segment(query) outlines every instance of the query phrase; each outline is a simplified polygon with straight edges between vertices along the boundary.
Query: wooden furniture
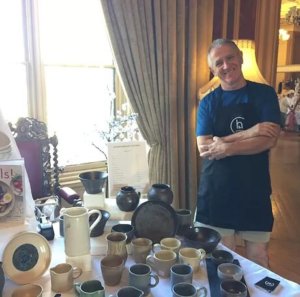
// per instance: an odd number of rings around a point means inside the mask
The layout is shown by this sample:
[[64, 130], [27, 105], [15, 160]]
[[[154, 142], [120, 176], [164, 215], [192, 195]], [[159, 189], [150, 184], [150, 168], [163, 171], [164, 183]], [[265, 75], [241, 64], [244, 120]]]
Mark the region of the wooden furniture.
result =
[[36, 199], [56, 194], [59, 187], [59, 174], [57, 146], [59, 142], [55, 134], [49, 138], [46, 124], [36, 119], [27, 117], [25, 118], [18, 118], [17, 124], [13, 125], [9, 123], [10, 128], [14, 136], [21, 155], [24, 159], [26, 169], [31, 187], [33, 199]]

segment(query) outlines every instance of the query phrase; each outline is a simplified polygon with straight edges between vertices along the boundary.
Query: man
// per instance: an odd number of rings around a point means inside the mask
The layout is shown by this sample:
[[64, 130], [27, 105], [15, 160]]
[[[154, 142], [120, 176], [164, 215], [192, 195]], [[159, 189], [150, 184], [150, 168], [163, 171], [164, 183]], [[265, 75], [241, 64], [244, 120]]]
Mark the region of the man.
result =
[[280, 132], [280, 113], [277, 95], [272, 87], [245, 80], [241, 68], [243, 61], [242, 53], [233, 41], [225, 39], [218, 39], [213, 42], [208, 51], [208, 62], [210, 69], [214, 75], [219, 77], [222, 85], [202, 99], [198, 107], [197, 129], [197, 143], [200, 155], [203, 159], [198, 197], [196, 219], [198, 224], [214, 228], [221, 234], [223, 244], [234, 250], [235, 246], [235, 234], [239, 234], [245, 241], [247, 257], [263, 266], [268, 267], [268, 259], [267, 246], [273, 224], [273, 218], [270, 198], [271, 188], [269, 169], [269, 149], [275, 146]]

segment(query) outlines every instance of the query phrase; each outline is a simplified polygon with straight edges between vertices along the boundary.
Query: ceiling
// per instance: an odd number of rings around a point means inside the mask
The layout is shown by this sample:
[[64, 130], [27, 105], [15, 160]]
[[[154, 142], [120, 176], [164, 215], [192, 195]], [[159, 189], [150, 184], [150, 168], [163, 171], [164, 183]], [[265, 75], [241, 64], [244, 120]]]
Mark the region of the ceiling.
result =
[[299, 8], [300, 8], [300, 0], [282, 0], [281, 7], [281, 12], [280, 14], [281, 18], [285, 18], [286, 13], [288, 12], [291, 7], [296, 6]]

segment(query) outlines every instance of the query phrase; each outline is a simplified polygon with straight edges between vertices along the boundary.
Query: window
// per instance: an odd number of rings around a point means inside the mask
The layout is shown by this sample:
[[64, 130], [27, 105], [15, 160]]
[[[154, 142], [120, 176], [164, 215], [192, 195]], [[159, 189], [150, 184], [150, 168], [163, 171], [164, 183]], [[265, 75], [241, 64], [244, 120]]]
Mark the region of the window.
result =
[[115, 97], [116, 74], [113, 59], [99, 0], [46, 0], [40, 1], [34, 0], [2, 1], [0, 7], [0, 32], [3, 42], [1, 49], [1, 68], [0, 72], [2, 84], [0, 88], [1, 101], [1, 107], [4, 115], [8, 121], [15, 122], [19, 116], [32, 116], [46, 122], [49, 130], [49, 136], [56, 132], [59, 142], [59, 165], [66, 166], [103, 160], [103, 155], [91, 144], [98, 141], [98, 131], [105, 128], [115, 113]]

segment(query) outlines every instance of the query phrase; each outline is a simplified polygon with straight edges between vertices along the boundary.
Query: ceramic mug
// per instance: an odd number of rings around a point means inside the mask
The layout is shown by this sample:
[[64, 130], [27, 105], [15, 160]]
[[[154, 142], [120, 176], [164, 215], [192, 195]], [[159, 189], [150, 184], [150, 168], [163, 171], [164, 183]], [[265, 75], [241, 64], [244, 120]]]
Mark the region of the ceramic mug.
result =
[[192, 211], [189, 209], [178, 209], [177, 211], [176, 209], [176, 214], [178, 225], [177, 231], [176, 234], [179, 235], [183, 235], [186, 229], [188, 229], [192, 224]]
[[136, 263], [146, 263], [146, 257], [148, 256], [152, 249], [152, 244], [153, 244], [151, 240], [146, 238], [136, 238], [131, 241], [132, 255], [133, 258]]
[[[84, 207], [71, 207], [64, 210], [63, 214], [64, 218], [64, 234], [65, 252], [67, 256], [71, 257], [85, 255], [90, 253], [90, 233], [93, 228], [97, 225], [101, 218], [101, 212], [98, 210], [89, 210]], [[98, 217], [93, 224], [89, 227], [89, 218], [93, 213], [98, 213]]]
[[25, 284], [20, 287], [16, 288], [13, 292], [11, 296], [12, 297], [22, 297], [26, 296], [35, 297], [42, 297], [43, 289], [40, 285], [34, 284]]
[[74, 286], [76, 293], [79, 297], [105, 297], [105, 292], [104, 288], [99, 280], [88, 280], [90, 281], [85, 281], [81, 283], [75, 283]]
[[196, 287], [192, 284], [188, 283], [177, 283], [172, 287], [172, 291], [173, 297], [206, 297], [207, 295], [207, 289], [204, 287]]
[[[158, 285], [159, 281], [159, 277], [155, 274], [151, 272], [151, 267], [145, 264], [133, 264], [129, 269], [129, 285], [137, 288], [143, 291], [145, 296], [149, 294], [151, 288], [152, 288]], [[152, 284], [151, 280], [155, 281]]]
[[64, 292], [72, 289], [74, 279], [78, 278], [82, 273], [82, 269], [77, 267], [71, 267], [73, 266], [67, 263], [62, 263], [60, 264], [59, 264], [54, 267], [50, 268], [51, 288], [53, 292]]
[[153, 250], [154, 252], [158, 250], [170, 250], [176, 252], [174, 253], [178, 253], [179, 250], [181, 246], [181, 241], [173, 237], [168, 237], [170, 238], [163, 238], [160, 242], [153, 245]]
[[194, 272], [196, 272], [199, 270], [200, 266], [200, 261], [205, 258], [206, 253], [204, 249], [199, 249], [188, 247], [186, 247], [179, 250], [179, 262], [184, 264], [188, 264], [192, 267]]
[[166, 278], [170, 276], [170, 268], [176, 263], [177, 257], [176, 253], [170, 250], [162, 250], [157, 252], [156, 252], [152, 255], [148, 255], [146, 259], [146, 263], [152, 267], [156, 272], [159, 276], [164, 277]]
[[192, 283], [193, 277], [193, 270], [191, 266], [187, 264], [176, 264], [171, 267], [171, 284], [172, 286], [178, 283], [182, 283], [183, 282], [188, 283]]
[[124, 268], [124, 262], [123, 258], [119, 255], [107, 255], [101, 260], [100, 265], [103, 278], [106, 285], [110, 286], [114, 286], [119, 284], [121, 280], [122, 275]]

